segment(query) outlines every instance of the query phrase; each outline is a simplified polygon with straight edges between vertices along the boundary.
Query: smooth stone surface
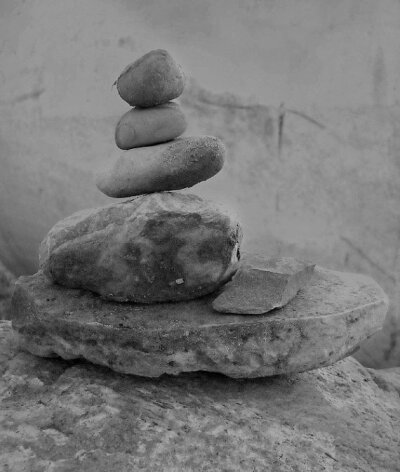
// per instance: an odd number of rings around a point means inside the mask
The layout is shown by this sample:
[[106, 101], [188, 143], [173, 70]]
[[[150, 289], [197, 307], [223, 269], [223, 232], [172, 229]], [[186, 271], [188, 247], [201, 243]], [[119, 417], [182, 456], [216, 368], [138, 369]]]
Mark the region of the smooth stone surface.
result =
[[180, 96], [184, 90], [185, 78], [181, 68], [173, 59], [167, 51], [161, 49], [157, 49], [149, 52], [131, 64], [127, 66], [118, 78], [116, 82], [118, 92], [122, 99], [132, 106], [136, 106], [145, 108], [160, 105]]
[[[40, 358], [18, 351], [9, 323], [3, 322], [0, 326], [0, 367], [2, 374], [0, 396], [2, 414], [0, 418], [0, 470], [14, 472], [111, 472], [153, 471], [174, 472], [254, 471], [259, 472], [317, 472], [326, 471], [355, 472], [397, 472], [399, 463], [400, 391], [391, 381], [394, 374], [400, 374], [400, 367], [386, 372], [363, 368], [356, 360], [350, 357], [330, 367], [288, 377], [281, 376], [239, 381], [219, 375], [203, 373], [166, 376], [156, 379], [121, 375], [89, 363]], [[384, 373], [387, 380], [379, 380]]]
[[68, 287], [88, 289], [112, 300], [151, 303], [163, 301], [174, 301], [191, 299], [213, 292], [229, 279], [237, 269], [240, 243], [242, 236], [239, 224], [226, 210], [194, 195], [168, 192], [140, 196], [130, 200], [94, 209], [83, 210], [57, 223], [50, 231], [40, 247], [40, 267], [51, 280]]
[[226, 152], [223, 143], [218, 138], [209, 136], [179, 138], [167, 143], [130, 150], [121, 154], [111, 167], [97, 175], [96, 184], [99, 190], [108, 196], [117, 198], [134, 196], [148, 193], [182, 189], [191, 187], [202, 181], [208, 180], [220, 171], [223, 166]]
[[283, 257], [273, 259], [259, 258], [252, 262], [247, 260], [246, 264], [242, 264], [231, 280], [223, 287], [222, 292], [214, 301], [212, 305], [215, 310], [224, 313], [249, 314], [262, 314], [285, 305], [296, 296], [299, 290], [305, 287], [313, 277], [315, 264], [304, 262], [291, 257]]
[[388, 306], [388, 300], [381, 288], [368, 276], [343, 273], [317, 268], [314, 280], [283, 308], [268, 315], [247, 316], [218, 314], [211, 307], [214, 295], [188, 302], [147, 305], [106, 302], [88, 292], [68, 289], [52, 284], [41, 274], [21, 278], [17, 281], [13, 301], [13, 328], [19, 332], [21, 345], [31, 353], [41, 356], [58, 355], [66, 359], [84, 358], [94, 363], [106, 366], [120, 372], [152, 377], [198, 370], [217, 372], [233, 377], [260, 377], [304, 371], [331, 364], [353, 352], [360, 342], [381, 328]]
[[185, 116], [178, 104], [171, 102], [156, 107], [146, 109], [138, 108], [134, 108], [123, 115], [116, 126], [115, 137], [116, 144], [120, 149], [127, 150], [138, 147], [161, 143], [171, 140], [179, 136], [186, 130], [187, 124]]

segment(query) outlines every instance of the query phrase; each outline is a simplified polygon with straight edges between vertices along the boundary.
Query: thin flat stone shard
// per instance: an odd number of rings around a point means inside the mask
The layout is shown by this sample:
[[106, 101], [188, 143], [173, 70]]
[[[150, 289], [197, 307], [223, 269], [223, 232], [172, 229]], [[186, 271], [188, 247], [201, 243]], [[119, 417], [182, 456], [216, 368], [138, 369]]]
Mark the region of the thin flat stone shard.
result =
[[381, 288], [368, 276], [336, 272], [316, 267], [316, 277], [286, 306], [267, 315], [219, 315], [212, 308], [213, 295], [186, 302], [148, 305], [108, 302], [87, 291], [70, 289], [50, 283], [43, 274], [19, 278], [13, 297], [13, 327], [19, 334], [21, 346], [32, 353], [41, 356], [60, 356], [65, 359], [84, 358], [91, 362], [109, 367], [115, 371], [149, 377], [201, 370], [222, 373], [231, 377], [258, 377], [299, 372], [329, 365], [352, 353], [361, 342], [382, 328], [388, 305], [387, 297]]
[[243, 264], [238, 270], [231, 281], [224, 286], [221, 293], [214, 301], [212, 305], [216, 311], [224, 313], [249, 314], [253, 315], [266, 313], [274, 309], [282, 307], [295, 297], [299, 290], [305, 287], [313, 277], [315, 264], [301, 261], [291, 257], [277, 258], [267, 260], [259, 258], [257, 262]]

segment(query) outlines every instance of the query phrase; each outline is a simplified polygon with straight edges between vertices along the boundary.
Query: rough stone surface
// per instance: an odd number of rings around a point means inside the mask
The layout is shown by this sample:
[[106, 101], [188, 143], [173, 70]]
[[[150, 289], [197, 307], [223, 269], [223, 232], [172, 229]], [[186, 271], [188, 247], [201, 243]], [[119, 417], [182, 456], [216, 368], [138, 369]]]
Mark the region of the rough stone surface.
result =
[[225, 147], [220, 139], [210, 136], [200, 136], [179, 138], [167, 143], [135, 149], [121, 154], [112, 167], [98, 174], [96, 181], [97, 186], [101, 192], [111, 197], [126, 197], [156, 192], [182, 189], [190, 187], [211, 178], [222, 169], [225, 157]]
[[259, 258], [252, 263], [248, 260], [240, 266], [230, 282], [223, 287], [222, 292], [213, 302], [212, 307], [219, 312], [242, 314], [262, 314], [285, 305], [296, 296], [299, 290], [305, 287], [310, 281], [313, 275], [315, 264], [308, 263], [291, 258], [278, 258], [270, 259], [257, 257]]
[[257, 377], [303, 371], [331, 364], [353, 352], [360, 342], [381, 328], [388, 304], [385, 294], [373, 280], [366, 276], [340, 273], [318, 268], [314, 281], [283, 308], [267, 315], [250, 316], [224, 315], [215, 312], [211, 306], [215, 295], [188, 302], [146, 305], [106, 302], [90, 293], [50, 284], [42, 274], [21, 278], [17, 281], [13, 299], [13, 327], [19, 332], [21, 345], [32, 353], [42, 356], [58, 355], [66, 359], [83, 358], [95, 363], [107, 366], [117, 371], [145, 376], [158, 376], [164, 373], [177, 374], [181, 372], [202, 370], [222, 373], [232, 377]]
[[[1, 404], [0, 469], [9, 472], [102, 472], [163, 471], [212, 472], [219, 471], [290, 472], [397, 472], [399, 463], [400, 396], [390, 382], [394, 375], [400, 376], [399, 368], [387, 372], [365, 369], [354, 359], [350, 357], [330, 367], [292, 376], [281, 376], [239, 381], [215, 374], [199, 373], [153, 379], [122, 375], [87, 363], [40, 358], [18, 351], [8, 323], [3, 321], [0, 325], [0, 368], [2, 375], [0, 394]], [[387, 379], [384, 385], [377, 379], [384, 374]]]
[[400, 397], [400, 368], [389, 368], [387, 369], [382, 369], [378, 370], [372, 369], [368, 369], [375, 382], [380, 388], [389, 392], [397, 393]]
[[10, 307], [11, 297], [13, 292], [15, 279], [14, 275], [3, 265], [0, 260], [0, 319], [10, 319]]
[[180, 96], [184, 90], [185, 80], [184, 75], [179, 65], [178, 66], [167, 51], [160, 49], [149, 52], [131, 64], [127, 66], [118, 78], [116, 82], [118, 92], [122, 99], [132, 106], [145, 107], [153, 107], [167, 102]]
[[116, 144], [120, 149], [127, 150], [137, 147], [161, 143], [171, 140], [181, 135], [185, 130], [187, 126], [185, 116], [177, 103], [170, 102], [160, 106], [148, 109], [144, 109], [134, 108], [123, 115], [116, 126], [115, 137]]
[[229, 279], [237, 269], [242, 234], [239, 224], [223, 209], [194, 195], [166, 192], [144, 195], [122, 202], [95, 209], [83, 210], [57, 223], [49, 232], [40, 249], [40, 266], [50, 279], [68, 287], [88, 289], [101, 295], [105, 298], [118, 301], [131, 301], [147, 303], [184, 300], [198, 297], [213, 292]]

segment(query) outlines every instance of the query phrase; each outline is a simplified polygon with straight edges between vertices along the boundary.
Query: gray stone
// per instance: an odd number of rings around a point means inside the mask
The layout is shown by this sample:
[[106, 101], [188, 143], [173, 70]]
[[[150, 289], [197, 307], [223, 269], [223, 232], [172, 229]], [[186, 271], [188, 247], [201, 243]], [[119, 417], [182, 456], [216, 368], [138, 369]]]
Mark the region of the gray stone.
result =
[[[389, 375], [386, 385], [376, 382], [374, 374], [383, 372], [365, 369], [351, 357], [326, 368], [292, 376], [280, 376], [240, 381], [208, 373], [183, 374], [177, 377], [166, 376], [156, 379], [121, 375], [89, 363], [40, 358], [18, 351], [8, 323], [0, 324], [0, 399], [1, 403], [0, 428], [0, 470], [14, 472], [111, 472], [153, 471], [178, 472], [254, 471], [259, 472], [313, 472], [330, 471], [397, 472], [399, 464], [400, 396], [391, 388]], [[391, 370], [400, 373], [399, 368]]]
[[10, 319], [10, 306], [11, 298], [13, 291], [15, 280], [15, 276], [0, 262], [0, 320], [5, 319]]
[[400, 367], [394, 367], [396, 368], [380, 369], [377, 370], [373, 369], [368, 369], [369, 372], [375, 383], [383, 390], [396, 394], [400, 396]]
[[57, 223], [50, 231], [40, 247], [40, 267], [51, 280], [68, 287], [88, 289], [112, 300], [148, 303], [191, 299], [213, 292], [229, 279], [237, 269], [241, 232], [239, 224], [223, 209], [194, 195], [169, 192], [163, 192], [142, 196], [96, 209], [83, 210]]
[[291, 257], [268, 259], [260, 257], [253, 262], [247, 260], [246, 264], [241, 265], [231, 281], [225, 285], [222, 292], [214, 301], [212, 305], [215, 310], [224, 313], [249, 314], [262, 314], [277, 308], [281, 308], [294, 298], [300, 289], [304, 288], [310, 281], [313, 275], [315, 264], [304, 262]]
[[167, 51], [160, 49], [149, 52], [131, 64], [127, 66], [118, 78], [116, 82], [118, 92], [122, 99], [131, 105], [145, 108], [160, 105], [180, 96], [184, 90], [185, 78], [180, 66], [175, 62]]
[[206, 371], [219, 372], [232, 377], [260, 377], [304, 371], [331, 364], [353, 352], [360, 342], [381, 328], [388, 306], [387, 298], [381, 288], [367, 276], [343, 273], [317, 268], [315, 279], [286, 306], [268, 315], [220, 315], [211, 308], [214, 295], [187, 302], [148, 305], [107, 302], [89, 292], [68, 289], [51, 283], [40, 273], [34, 276], [21, 278], [17, 281], [13, 299], [13, 327], [19, 333], [21, 345], [31, 353], [41, 356], [58, 355], [66, 359], [83, 358], [121, 372], [152, 377], [189, 371]]
[[127, 150], [138, 147], [151, 145], [169, 141], [179, 136], [186, 130], [187, 124], [185, 117], [180, 107], [176, 103], [171, 102], [155, 107], [146, 109], [134, 108], [123, 115], [116, 126], [115, 139], [117, 145], [120, 149]]
[[179, 138], [167, 143], [134, 149], [121, 154], [111, 167], [99, 173], [96, 179], [96, 183], [99, 190], [108, 196], [117, 198], [134, 196], [148, 193], [182, 189], [190, 187], [215, 175], [222, 169], [225, 157], [225, 148], [222, 142], [218, 138], [209, 136]]

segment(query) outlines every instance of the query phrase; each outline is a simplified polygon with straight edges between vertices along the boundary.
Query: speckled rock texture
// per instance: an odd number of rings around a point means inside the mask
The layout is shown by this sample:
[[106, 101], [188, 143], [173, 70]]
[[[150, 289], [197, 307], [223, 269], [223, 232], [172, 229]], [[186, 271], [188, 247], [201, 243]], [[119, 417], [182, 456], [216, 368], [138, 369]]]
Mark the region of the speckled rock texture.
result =
[[184, 114], [178, 104], [171, 102], [159, 106], [147, 109], [133, 108], [123, 115], [116, 126], [115, 137], [116, 144], [120, 149], [127, 150], [141, 146], [146, 146], [169, 141], [179, 136], [186, 130], [187, 124]]
[[120, 154], [111, 167], [99, 172], [96, 178], [96, 184], [99, 190], [108, 196], [117, 198], [134, 196], [148, 193], [182, 189], [194, 186], [200, 182], [210, 179], [222, 169], [226, 152], [222, 141], [215, 137], [209, 136], [191, 136], [177, 139], [167, 143], [134, 149]]
[[329, 367], [291, 376], [281, 376], [239, 381], [216, 374], [199, 373], [153, 379], [122, 375], [89, 363], [40, 358], [18, 351], [8, 322], [1, 322], [0, 327], [1, 412], [0, 417], [0, 469], [9, 472], [130, 472], [134, 471], [193, 472], [237, 471], [272, 472], [397, 472], [400, 461], [399, 437], [400, 423], [400, 387], [392, 380], [400, 375], [400, 368], [383, 371], [368, 370], [350, 357]]
[[315, 264], [304, 262], [291, 257], [286, 257], [269, 259], [258, 256], [254, 261], [248, 260], [240, 266], [230, 282], [225, 285], [221, 294], [212, 302], [212, 307], [217, 311], [224, 313], [249, 314], [261, 314], [266, 313], [276, 308], [282, 307], [295, 297], [299, 290], [307, 285], [313, 277]]
[[240, 254], [241, 230], [237, 221], [221, 208], [194, 195], [169, 192], [144, 195], [122, 202], [95, 209], [83, 210], [57, 223], [49, 232], [40, 249], [40, 267], [51, 280], [68, 287], [88, 289], [110, 300], [149, 303], [192, 299], [213, 292], [229, 279], [237, 269], [237, 265]]
[[59, 355], [65, 359], [82, 358], [120, 372], [152, 377], [191, 371], [205, 371], [218, 372], [233, 377], [260, 377], [304, 371], [331, 364], [353, 352], [360, 342], [381, 328], [388, 304], [385, 294], [373, 280], [366, 276], [340, 273], [318, 268], [311, 284], [303, 290], [286, 306], [267, 315], [225, 315], [215, 312], [211, 306], [214, 295], [187, 302], [148, 305], [107, 302], [89, 292], [68, 289], [52, 284], [41, 274], [21, 278], [17, 281], [13, 299], [13, 326], [19, 334], [21, 346], [32, 353], [41, 356]]
[[144, 108], [157, 106], [178, 97], [182, 94], [185, 83], [185, 78], [182, 69], [175, 62], [168, 52], [161, 49], [157, 49], [149, 52], [131, 64], [127, 66], [118, 78], [116, 82], [118, 92], [122, 99], [132, 106], [136, 106]]
[[14, 275], [3, 265], [0, 260], [0, 319], [10, 319], [10, 307], [11, 297], [13, 292], [15, 279]]

